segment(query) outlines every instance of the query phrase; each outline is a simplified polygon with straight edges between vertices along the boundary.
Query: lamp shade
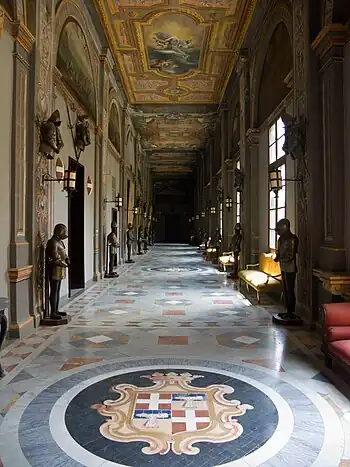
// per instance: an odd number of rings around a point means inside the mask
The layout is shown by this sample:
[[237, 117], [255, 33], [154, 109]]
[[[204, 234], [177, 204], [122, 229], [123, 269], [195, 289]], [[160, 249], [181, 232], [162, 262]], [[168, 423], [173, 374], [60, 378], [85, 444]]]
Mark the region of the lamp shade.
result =
[[269, 172], [269, 185], [270, 191], [278, 192], [278, 191], [282, 189], [283, 185], [282, 173], [280, 169], [274, 169]]

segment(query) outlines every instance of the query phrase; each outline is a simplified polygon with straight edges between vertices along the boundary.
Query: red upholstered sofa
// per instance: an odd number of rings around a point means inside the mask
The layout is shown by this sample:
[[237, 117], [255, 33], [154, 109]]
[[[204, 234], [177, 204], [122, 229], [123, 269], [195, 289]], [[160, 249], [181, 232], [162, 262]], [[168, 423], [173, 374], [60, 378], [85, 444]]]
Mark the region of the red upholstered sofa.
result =
[[325, 356], [325, 362], [328, 367], [332, 367], [332, 360], [334, 359], [350, 367], [350, 303], [332, 303], [323, 305], [323, 342], [322, 349]]

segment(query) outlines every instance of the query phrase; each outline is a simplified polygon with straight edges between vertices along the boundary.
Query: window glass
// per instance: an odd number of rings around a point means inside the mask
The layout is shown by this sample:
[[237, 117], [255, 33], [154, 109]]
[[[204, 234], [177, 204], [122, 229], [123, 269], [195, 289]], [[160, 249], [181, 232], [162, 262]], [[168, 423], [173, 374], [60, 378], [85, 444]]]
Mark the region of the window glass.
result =
[[283, 146], [285, 141], [285, 128], [282, 119], [280, 118], [269, 127], [269, 151], [268, 155], [269, 161], [269, 172], [272, 170], [280, 170], [283, 183], [282, 189], [280, 189], [277, 193], [273, 192], [269, 192], [269, 248], [272, 250], [276, 249], [277, 236], [275, 230], [277, 222], [286, 217], [286, 167], [284, 162], [285, 158], [285, 154], [283, 150]]

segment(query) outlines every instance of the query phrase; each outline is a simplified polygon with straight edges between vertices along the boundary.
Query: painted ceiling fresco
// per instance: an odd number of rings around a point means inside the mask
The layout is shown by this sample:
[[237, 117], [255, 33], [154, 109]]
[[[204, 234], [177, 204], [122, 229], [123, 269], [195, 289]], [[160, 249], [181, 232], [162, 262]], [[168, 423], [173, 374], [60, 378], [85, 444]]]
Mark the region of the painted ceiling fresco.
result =
[[108, 38], [129, 103], [129, 110], [135, 126], [140, 132], [143, 149], [148, 152], [154, 175], [158, 178], [162, 175], [189, 175], [193, 173], [201, 150], [205, 147], [217, 117], [216, 111], [223, 98], [229, 79], [253, 14], [257, 0], [94, 0]]
[[198, 112], [190, 112], [180, 108], [178, 112], [169, 110], [164, 112], [160, 111], [161, 110], [145, 112], [138, 109], [131, 110], [131, 114], [136, 128], [140, 131], [143, 148], [149, 150], [178, 150], [187, 149], [192, 150], [199, 149], [205, 146], [208, 137], [215, 120], [216, 112], [210, 112], [206, 113]]
[[95, 0], [115, 55], [130, 104], [161, 103], [219, 103], [223, 95], [234, 64], [234, 59], [242, 45], [247, 28], [252, 16], [256, 0]]

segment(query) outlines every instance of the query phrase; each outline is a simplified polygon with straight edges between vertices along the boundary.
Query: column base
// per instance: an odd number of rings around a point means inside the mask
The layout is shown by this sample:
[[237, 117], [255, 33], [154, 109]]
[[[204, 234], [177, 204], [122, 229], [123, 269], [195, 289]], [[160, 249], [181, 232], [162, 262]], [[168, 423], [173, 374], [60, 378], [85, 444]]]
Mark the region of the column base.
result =
[[21, 323], [10, 323], [8, 329], [8, 333], [11, 338], [24, 338], [30, 335], [38, 325], [39, 319], [35, 320], [35, 317], [31, 316], [27, 319], [27, 320]]

